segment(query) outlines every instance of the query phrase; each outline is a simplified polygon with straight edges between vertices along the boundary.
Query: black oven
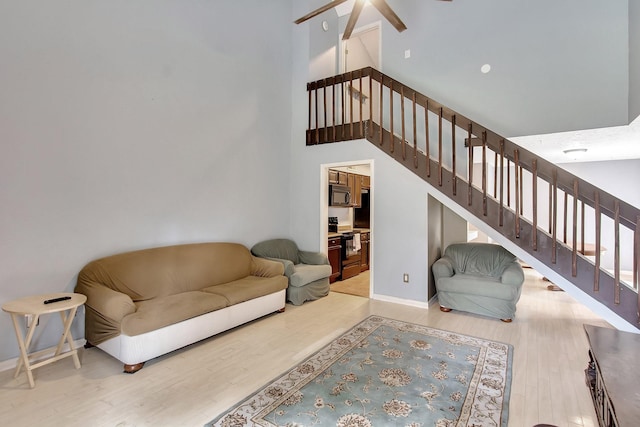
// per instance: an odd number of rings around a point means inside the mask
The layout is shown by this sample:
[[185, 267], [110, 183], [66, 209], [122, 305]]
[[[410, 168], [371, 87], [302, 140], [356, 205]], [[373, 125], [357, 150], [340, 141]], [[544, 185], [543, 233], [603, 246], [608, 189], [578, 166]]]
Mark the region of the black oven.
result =
[[354, 237], [354, 233], [350, 232], [342, 233], [341, 240], [341, 258], [342, 262], [341, 271], [341, 279], [344, 280], [357, 275], [360, 271], [360, 261], [361, 257], [360, 248], [357, 247]]

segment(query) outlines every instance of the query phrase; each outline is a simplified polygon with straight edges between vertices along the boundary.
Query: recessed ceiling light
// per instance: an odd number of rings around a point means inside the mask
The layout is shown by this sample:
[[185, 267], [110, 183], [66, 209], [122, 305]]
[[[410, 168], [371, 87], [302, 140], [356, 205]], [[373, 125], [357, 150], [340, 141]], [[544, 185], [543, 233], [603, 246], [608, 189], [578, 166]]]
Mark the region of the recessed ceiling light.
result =
[[571, 149], [567, 149], [563, 150], [563, 153], [568, 154], [576, 154], [585, 153], [589, 150], [586, 148], [569, 148]]
[[485, 64], [481, 66], [481, 72], [485, 74], [489, 73], [491, 70], [491, 65], [489, 64]]

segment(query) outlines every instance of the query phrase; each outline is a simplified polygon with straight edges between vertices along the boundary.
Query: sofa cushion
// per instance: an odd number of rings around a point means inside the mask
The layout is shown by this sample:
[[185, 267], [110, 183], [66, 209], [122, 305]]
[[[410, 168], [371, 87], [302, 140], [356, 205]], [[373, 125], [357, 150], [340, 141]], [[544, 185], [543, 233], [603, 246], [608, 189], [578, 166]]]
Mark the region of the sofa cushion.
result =
[[287, 278], [284, 276], [278, 276], [269, 278], [253, 276], [249, 276], [242, 279], [234, 281], [229, 283], [217, 285], [205, 288], [201, 291], [225, 297], [229, 305], [233, 305], [269, 294], [274, 293], [287, 288]]
[[124, 317], [121, 326], [122, 333], [131, 336], [139, 335], [154, 330], [213, 311], [229, 306], [227, 299], [220, 295], [197, 291], [179, 293], [143, 301], [136, 302], [137, 311]]
[[303, 286], [317, 280], [329, 277], [331, 274], [331, 266], [326, 264], [319, 265], [296, 264], [298, 265], [294, 265], [294, 272], [289, 278], [289, 282], [290, 286], [298, 287]]

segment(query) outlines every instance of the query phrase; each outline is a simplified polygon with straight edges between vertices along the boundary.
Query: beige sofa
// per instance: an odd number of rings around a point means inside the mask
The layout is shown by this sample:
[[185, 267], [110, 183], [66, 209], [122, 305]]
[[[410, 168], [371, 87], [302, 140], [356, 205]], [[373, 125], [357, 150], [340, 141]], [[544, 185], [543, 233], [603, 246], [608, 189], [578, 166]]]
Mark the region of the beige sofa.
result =
[[86, 265], [79, 273], [75, 291], [88, 296], [85, 308], [85, 337], [89, 346], [97, 346], [125, 364], [125, 372], [133, 373], [140, 369], [146, 361], [271, 313], [284, 310], [287, 284], [282, 264], [255, 257], [243, 245], [232, 243], [201, 243], [162, 247], [123, 253], [95, 260]]

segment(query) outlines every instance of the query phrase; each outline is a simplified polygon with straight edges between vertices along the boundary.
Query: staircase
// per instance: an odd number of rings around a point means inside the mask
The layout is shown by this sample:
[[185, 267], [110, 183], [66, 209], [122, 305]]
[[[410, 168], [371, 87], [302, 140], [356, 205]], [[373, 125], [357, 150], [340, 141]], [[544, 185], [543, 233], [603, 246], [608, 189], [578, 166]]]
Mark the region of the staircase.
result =
[[[640, 299], [638, 291], [640, 252], [640, 210], [515, 144], [507, 139], [371, 67], [312, 82], [307, 85], [309, 109], [306, 145], [313, 145], [360, 139], [365, 139], [386, 153], [437, 190], [439, 195], [471, 215], [477, 226], [480, 221], [511, 243], [522, 260], [534, 266], [542, 266], [542, 272], [571, 284], [608, 308], [635, 328], [640, 328]], [[603, 260], [605, 251], [613, 251], [613, 259]]]

